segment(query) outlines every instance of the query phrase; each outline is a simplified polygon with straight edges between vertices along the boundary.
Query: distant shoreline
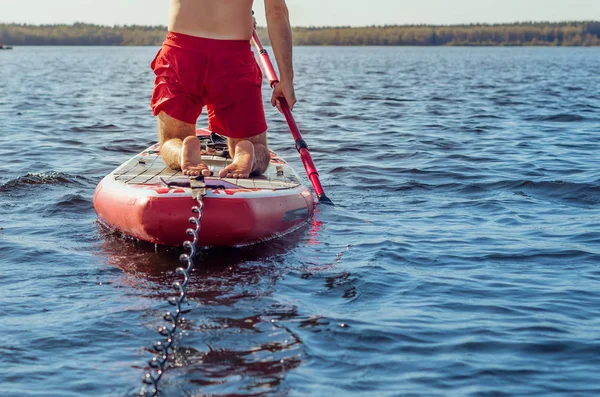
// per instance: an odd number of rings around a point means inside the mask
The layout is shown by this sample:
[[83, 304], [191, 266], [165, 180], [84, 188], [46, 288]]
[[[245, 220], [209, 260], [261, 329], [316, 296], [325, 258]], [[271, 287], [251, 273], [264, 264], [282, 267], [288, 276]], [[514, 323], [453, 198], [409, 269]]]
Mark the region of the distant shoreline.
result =
[[[531, 22], [507, 24], [433, 25], [409, 25], [354, 27], [294, 27], [294, 45], [333, 46], [600, 46], [600, 21], [573, 21], [556, 23], [544, 22]], [[0, 45], [15, 46], [41, 45], [138, 46], [159, 46], [163, 41], [167, 31], [166, 26], [107, 26], [79, 23], [68, 25], [0, 24]], [[258, 28], [259, 35], [265, 44], [269, 43], [266, 28]]]

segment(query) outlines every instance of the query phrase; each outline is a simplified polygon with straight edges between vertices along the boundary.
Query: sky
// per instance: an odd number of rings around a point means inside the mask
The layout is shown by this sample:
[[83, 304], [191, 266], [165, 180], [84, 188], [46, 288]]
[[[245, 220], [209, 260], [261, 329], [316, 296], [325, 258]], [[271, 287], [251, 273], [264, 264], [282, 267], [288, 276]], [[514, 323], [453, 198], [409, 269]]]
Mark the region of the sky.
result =
[[[287, 0], [292, 26], [338, 26], [342, 25], [359, 26], [393, 24], [451, 24], [474, 23], [496, 23], [526, 21], [600, 20], [600, 0]], [[82, 22], [109, 25], [139, 24], [144, 25], [166, 25], [169, 5], [169, 0], [0, 0], [0, 23], [12, 23], [45, 24]], [[264, 0], [255, 0], [255, 10], [259, 25], [265, 26], [264, 7]]]

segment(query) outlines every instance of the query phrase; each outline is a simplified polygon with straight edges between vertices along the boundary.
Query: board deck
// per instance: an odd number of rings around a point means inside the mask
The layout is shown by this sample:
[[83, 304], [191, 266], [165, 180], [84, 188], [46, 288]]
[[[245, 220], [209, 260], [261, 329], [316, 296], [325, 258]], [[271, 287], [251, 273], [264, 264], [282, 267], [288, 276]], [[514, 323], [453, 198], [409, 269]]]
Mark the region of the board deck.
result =
[[[189, 176], [184, 175], [180, 170], [175, 170], [167, 167], [160, 155], [158, 144], [156, 144], [126, 162], [113, 173], [115, 181], [128, 185], [135, 185], [139, 187], [172, 186], [184, 187], [189, 186]], [[215, 176], [205, 178], [208, 188], [220, 186], [229, 188], [278, 190], [294, 188], [300, 185], [299, 177], [288, 163], [278, 156], [275, 152], [271, 151], [270, 165], [263, 175], [249, 178], [219, 178]], [[203, 154], [202, 158], [214, 175], [232, 162], [231, 158], [210, 154]]]
[[[248, 178], [220, 178], [216, 176], [206, 177], [206, 194], [203, 199], [204, 211], [198, 245], [207, 246], [225, 245], [230, 246], [246, 245], [283, 235], [302, 226], [313, 214], [314, 201], [310, 191], [301, 181], [294, 169], [272, 150], [270, 163], [264, 175]], [[135, 238], [158, 244], [179, 245], [187, 238], [186, 231], [191, 209], [197, 203], [192, 196], [190, 177], [177, 170], [167, 167], [159, 152], [159, 145], [155, 144], [128, 160], [108, 175], [98, 184], [94, 197], [94, 206], [100, 221], [111, 228]], [[202, 159], [215, 175], [233, 161], [226, 152], [227, 146], [220, 143], [216, 145], [203, 145]], [[206, 143], [207, 134], [198, 134], [199, 141]]]

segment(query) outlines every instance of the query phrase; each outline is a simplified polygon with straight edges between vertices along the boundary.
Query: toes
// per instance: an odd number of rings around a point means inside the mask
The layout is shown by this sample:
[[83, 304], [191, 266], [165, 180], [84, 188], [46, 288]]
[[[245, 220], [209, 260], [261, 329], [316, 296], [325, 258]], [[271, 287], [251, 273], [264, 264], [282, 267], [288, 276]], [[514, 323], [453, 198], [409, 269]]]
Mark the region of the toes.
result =
[[220, 171], [218, 175], [219, 175], [220, 178], [231, 178], [240, 179], [249, 178], [249, 173], [247, 172], [236, 170], [237, 169], [224, 168], [224, 169]]
[[225, 168], [219, 172], [219, 177], [224, 178], [232, 178], [233, 172], [231, 168], [229, 167], [227, 167]]
[[199, 176], [200, 174], [200, 172], [196, 170], [182, 170], [182, 173], [187, 176]]

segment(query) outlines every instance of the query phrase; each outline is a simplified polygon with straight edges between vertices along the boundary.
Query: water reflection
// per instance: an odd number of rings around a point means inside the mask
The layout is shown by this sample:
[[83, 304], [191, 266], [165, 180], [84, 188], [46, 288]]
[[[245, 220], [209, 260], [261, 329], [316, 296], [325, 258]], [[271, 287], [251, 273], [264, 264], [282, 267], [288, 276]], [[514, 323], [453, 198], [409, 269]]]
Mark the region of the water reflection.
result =
[[[302, 340], [284, 323], [288, 320], [306, 322], [307, 318], [301, 318], [295, 306], [279, 302], [272, 294], [279, 279], [297, 265], [297, 261], [290, 259], [299, 245], [317, 244], [321, 222], [314, 220], [300, 230], [273, 241], [240, 248], [216, 248], [205, 250], [196, 258], [188, 289], [188, 305], [184, 305], [183, 332], [172, 360], [173, 365], [160, 382], [161, 394], [169, 396], [185, 395], [222, 396], [260, 396], [283, 391], [282, 383], [290, 371], [300, 366], [303, 360]], [[126, 239], [99, 226], [102, 242], [102, 253], [107, 263], [123, 270], [119, 282], [134, 288], [139, 294], [153, 301], [152, 306], [143, 316], [153, 323], [146, 325], [153, 328], [162, 323], [161, 316], [168, 308], [167, 299], [173, 295], [170, 284], [180, 279], [173, 271], [180, 266], [178, 258], [184, 249], [159, 247], [147, 243]], [[150, 359], [152, 340], [148, 340], [144, 360]], [[144, 364], [138, 362], [131, 365], [137, 367]]]

